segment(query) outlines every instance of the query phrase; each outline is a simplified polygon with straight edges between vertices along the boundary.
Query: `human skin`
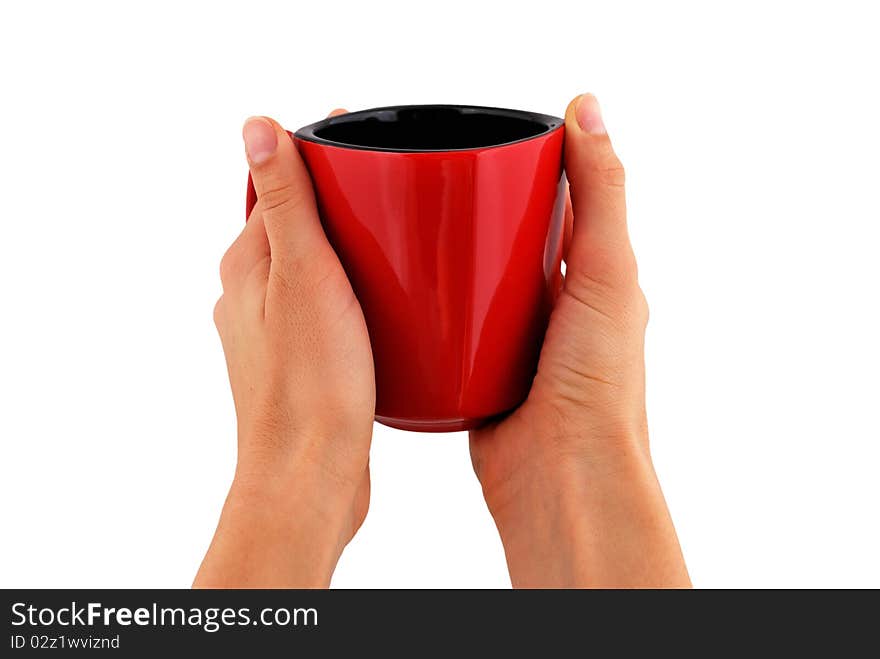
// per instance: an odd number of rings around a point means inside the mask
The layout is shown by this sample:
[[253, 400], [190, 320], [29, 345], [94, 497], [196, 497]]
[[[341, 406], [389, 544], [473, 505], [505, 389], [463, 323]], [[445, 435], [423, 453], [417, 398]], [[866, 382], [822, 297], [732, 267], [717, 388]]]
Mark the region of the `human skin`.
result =
[[194, 582], [195, 587], [327, 587], [341, 551], [365, 519], [369, 498], [368, 462], [375, 403], [373, 361], [364, 317], [346, 276], [321, 227], [309, 176], [288, 134], [275, 121], [260, 117], [248, 120], [243, 130], [250, 170], [259, 199], [244, 229], [221, 260], [222, 295], [213, 314], [223, 344], [238, 423], [238, 458], [235, 474], [215, 535]]
[[638, 283], [636, 262], [627, 231], [623, 168], [612, 148], [595, 97], [586, 94], [573, 100], [566, 110], [565, 165], [571, 201], [565, 250], [566, 272], [563, 288], [552, 313], [533, 383], [526, 401], [502, 422], [470, 432], [472, 462], [504, 545], [512, 584], [516, 587], [690, 587], [690, 582], [677, 537], [653, 468], [649, 449], [645, 399], [644, 340], [649, 308]]
[[[369, 498], [368, 458], [375, 401], [373, 362], [363, 315], [342, 268], [322, 231], [308, 174], [288, 134], [274, 121], [260, 117], [247, 121], [243, 132], [249, 165], [259, 199], [246, 227], [221, 261], [222, 296], [215, 309], [215, 321], [223, 344], [238, 421], [238, 464], [216, 533], [194, 582], [195, 587], [326, 587], [343, 549], [365, 519]], [[652, 467], [645, 416], [643, 347], [647, 310], [626, 228], [622, 167], [613, 152], [595, 98], [586, 94], [572, 101], [566, 113], [565, 165], [572, 192], [567, 216], [566, 281], [552, 315], [531, 392], [521, 407], [503, 421], [470, 433], [473, 465], [504, 545], [512, 584], [516, 587], [686, 587], [690, 584], [675, 532]]]

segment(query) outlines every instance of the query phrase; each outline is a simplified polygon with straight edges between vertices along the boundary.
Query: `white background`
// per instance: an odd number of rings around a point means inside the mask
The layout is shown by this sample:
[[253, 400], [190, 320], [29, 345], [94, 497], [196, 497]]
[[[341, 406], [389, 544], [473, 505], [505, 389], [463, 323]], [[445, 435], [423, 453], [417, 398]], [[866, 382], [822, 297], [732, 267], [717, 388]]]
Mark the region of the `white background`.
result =
[[[271, 114], [291, 129], [318, 119], [333, 108], [431, 102], [499, 105], [557, 114], [582, 90], [598, 94], [612, 138], [627, 168], [631, 229], [652, 314], [648, 337], [649, 412], [655, 460], [697, 586], [880, 586], [879, 444], [880, 118], [877, 24], [861, 3], [699, 3], [334, 2], [168, 3], [5, 3], [0, 11], [0, 425], [0, 586], [188, 587], [211, 536], [235, 463], [234, 415], [220, 346], [212, 322], [219, 259], [242, 225], [246, 174], [239, 128], [249, 114]], [[508, 587], [504, 555], [470, 466], [465, 435], [418, 435], [376, 426], [372, 454], [373, 498], [367, 522], [339, 563], [334, 586]]]

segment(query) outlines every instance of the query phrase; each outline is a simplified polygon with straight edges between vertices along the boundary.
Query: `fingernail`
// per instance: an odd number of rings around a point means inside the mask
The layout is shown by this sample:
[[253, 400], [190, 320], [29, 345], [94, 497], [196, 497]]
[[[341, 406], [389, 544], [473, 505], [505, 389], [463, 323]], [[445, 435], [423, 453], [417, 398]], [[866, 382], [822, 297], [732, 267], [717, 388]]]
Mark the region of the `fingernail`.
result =
[[575, 109], [575, 113], [577, 121], [582, 130], [588, 133], [595, 134], [605, 134], [606, 130], [602, 119], [600, 110], [597, 99], [591, 94], [582, 94], [579, 98]]
[[262, 117], [251, 117], [245, 123], [243, 129], [243, 136], [246, 152], [249, 160], [255, 164], [259, 164], [265, 161], [273, 155], [277, 147], [277, 136], [274, 128], [270, 122]]

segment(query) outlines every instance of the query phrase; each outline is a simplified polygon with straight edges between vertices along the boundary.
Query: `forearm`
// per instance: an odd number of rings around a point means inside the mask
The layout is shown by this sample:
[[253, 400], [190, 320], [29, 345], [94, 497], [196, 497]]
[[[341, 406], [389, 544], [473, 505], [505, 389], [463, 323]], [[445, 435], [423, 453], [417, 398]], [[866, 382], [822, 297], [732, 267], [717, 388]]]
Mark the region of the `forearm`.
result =
[[504, 546], [513, 587], [690, 587], [690, 582], [673, 525], [649, 457], [642, 450], [633, 450], [608, 460], [565, 458], [531, 471], [515, 486], [516, 493], [500, 503], [493, 512]]

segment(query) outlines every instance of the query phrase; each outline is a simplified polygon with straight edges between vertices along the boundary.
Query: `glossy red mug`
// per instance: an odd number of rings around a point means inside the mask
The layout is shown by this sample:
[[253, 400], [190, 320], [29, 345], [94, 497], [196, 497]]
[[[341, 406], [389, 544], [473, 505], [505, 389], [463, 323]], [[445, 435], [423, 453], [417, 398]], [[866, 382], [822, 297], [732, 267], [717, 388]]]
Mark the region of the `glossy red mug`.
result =
[[[529, 392], [549, 315], [561, 285], [560, 269], [564, 206], [564, 180], [562, 176], [563, 119], [517, 110], [468, 106], [432, 105], [387, 107], [344, 114], [306, 126], [294, 134], [295, 143], [311, 175], [324, 229], [346, 272], [366, 318], [375, 364], [377, 421], [396, 428], [421, 431], [452, 431], [473, 428], [518, 406]], [[247, 199], [248, 216], [257, 200], [249, 180]]]

